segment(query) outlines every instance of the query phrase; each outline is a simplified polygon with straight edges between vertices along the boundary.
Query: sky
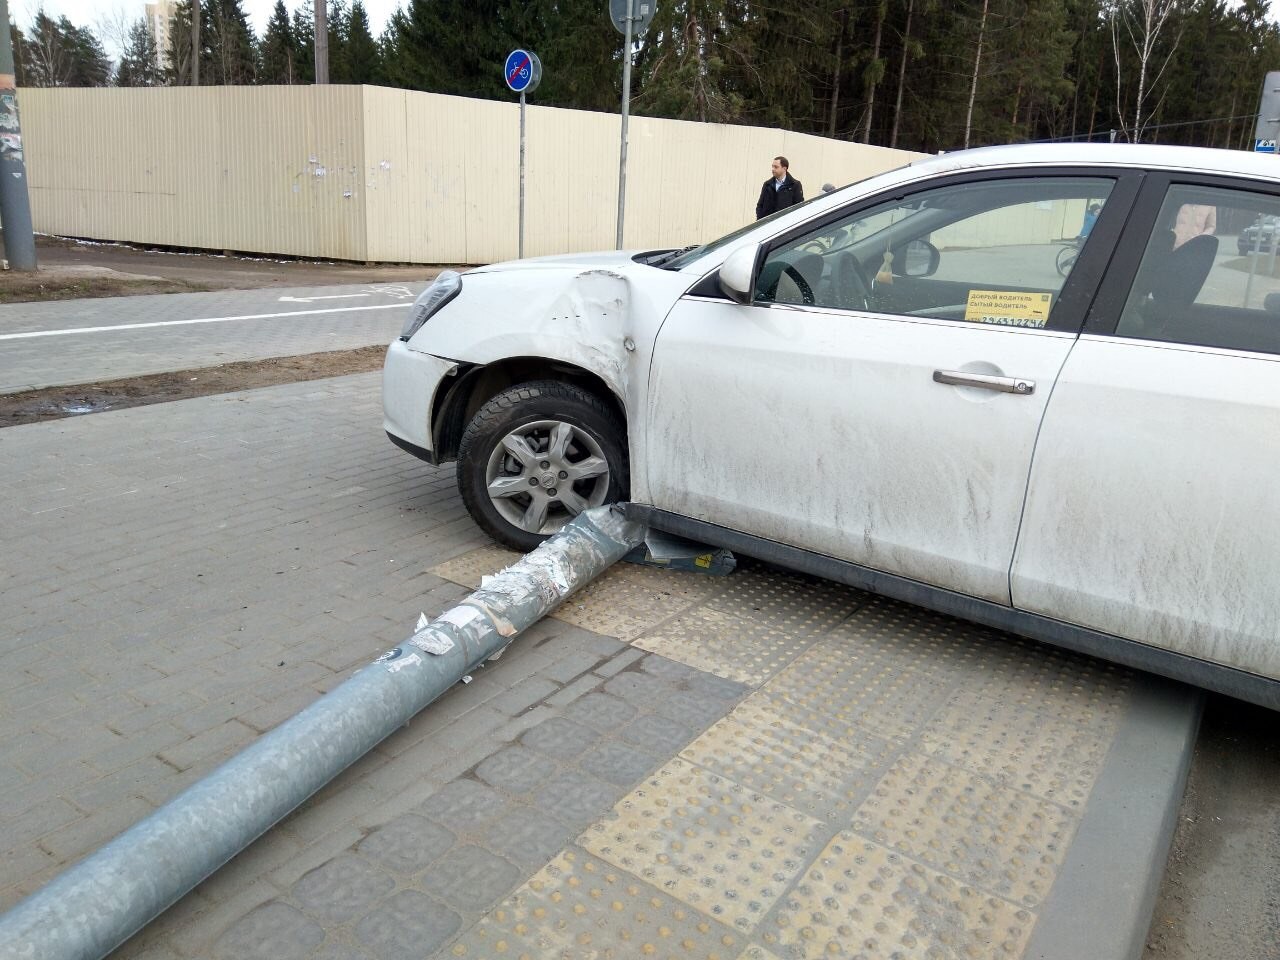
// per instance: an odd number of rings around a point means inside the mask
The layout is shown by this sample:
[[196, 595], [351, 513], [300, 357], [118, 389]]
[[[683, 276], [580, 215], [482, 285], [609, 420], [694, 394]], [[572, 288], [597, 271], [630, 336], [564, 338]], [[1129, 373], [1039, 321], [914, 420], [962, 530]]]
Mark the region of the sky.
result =
[[[144, 16], [145, 0], [8, 0], [11, 19], [21, 28], [26, 28], [42, 6], [47, 15], [55, 17], [64, 15], [76, 26], [94, 28], [107, 47], [109, 54], [114, 54], [108, 39], [97, 29], [102, 18], [123, 14], [130, 20]], [[371, 31], [375, 37], [381, 33], [391, 15], [402, 0], [362, 0], [369, 18]], [[242, 5], [256, 34], [261, 37], [276, 0], [242, 0]], [[310, 9], [311, 0], [285, 0], [286, 7], [292, 12], [304, 4]]]

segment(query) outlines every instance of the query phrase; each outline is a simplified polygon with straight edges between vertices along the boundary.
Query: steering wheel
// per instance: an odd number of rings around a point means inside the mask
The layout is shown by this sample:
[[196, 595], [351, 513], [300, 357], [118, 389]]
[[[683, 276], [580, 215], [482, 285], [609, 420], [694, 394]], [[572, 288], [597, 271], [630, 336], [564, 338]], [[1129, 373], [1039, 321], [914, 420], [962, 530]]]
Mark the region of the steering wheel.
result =
[[844, 252], [837, 259], [835, 266], [838, 295], [842, 306], [847, 309], [869, 309], [870, 290], [855, 257], [850, 252]]
[[811, 286], [797, 267], [792, 264], [785, 264], [782, 272], [791, 279], [796, 286], [801, 296], [802, 302], [807, 305], [815, 304], [816, 300]]

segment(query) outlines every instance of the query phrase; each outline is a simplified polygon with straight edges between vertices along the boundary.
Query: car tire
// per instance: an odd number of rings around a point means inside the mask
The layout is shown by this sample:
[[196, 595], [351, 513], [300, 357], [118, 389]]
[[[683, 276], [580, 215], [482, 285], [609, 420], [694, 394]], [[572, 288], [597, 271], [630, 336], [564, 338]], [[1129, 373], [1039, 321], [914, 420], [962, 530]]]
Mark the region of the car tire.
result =
[[625, 427], [609, 403], [575, 384], [543, 379], [510, 387], [487, 401], [472, 418], [461, 439], [457, 462], [457, 484], [466, 508], [478, 525], [497, 541], [522, 552], [529, 552], [583, 509], [626, 499], [630, 483]]

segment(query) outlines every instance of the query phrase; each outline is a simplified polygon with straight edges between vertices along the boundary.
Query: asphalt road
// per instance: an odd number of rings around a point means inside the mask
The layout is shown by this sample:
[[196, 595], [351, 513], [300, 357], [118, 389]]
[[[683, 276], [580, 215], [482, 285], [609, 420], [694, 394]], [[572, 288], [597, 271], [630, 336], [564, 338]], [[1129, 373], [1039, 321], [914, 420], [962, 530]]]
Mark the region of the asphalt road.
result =
[[388, 343], [397, 335], [413, 300], [426, 284], [419, 282], [408, 284], [384, 284], [157, 295], [0, 305], [0, 392], [82, 383], [240, 361], [346, 349]]
[[[389, 341], [398, 330], [408, 305], [422, 284], [361, 284], [350, 286], [141, 297], [122, 299], [0, 306], [0, 392], [64, 383], [77, 383], [241, 360], [347, 348]], [[1213, 697], [1204, 722], [1172, 855], [1145, 952], [1148, 960], [1217, 960], [1222, 957], [1280, 958], [1280, 792], [1280, 765], [1275, 714]], [[126, 553], [157, 549], [152, 542], [118, 544]], [[466, 520], [455, 510], [447, 516], [452, 531], [467, 528]], [[58, 430], [52, 425], [22, 429]]]

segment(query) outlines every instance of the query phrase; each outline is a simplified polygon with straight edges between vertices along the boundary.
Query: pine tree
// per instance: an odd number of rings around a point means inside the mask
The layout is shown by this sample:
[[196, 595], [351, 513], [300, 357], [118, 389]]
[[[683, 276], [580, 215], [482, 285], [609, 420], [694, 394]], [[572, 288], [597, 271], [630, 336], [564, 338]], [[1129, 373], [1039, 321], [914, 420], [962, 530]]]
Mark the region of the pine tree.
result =
[[354, 0], [348, 17], [345, 41], [345, 51], [348, 73], [347, 82], [358, 84], [376, 84], [382, 82], [383, 76], [380, 48], [371, 33], [367, 14], [361, 0]]
[[239, 0], [202, 0], [201, 39], [202, 43], [200, 76], [202, 83], [235, 85], [254, 83], [257, 67], [253, 35]]
[[315, 60], [314, 25], [310, 9], [305, 5], [292, 12], [292, 30], [294, 45], [294, 60], [298, 79], [294, 82], [313, 83], [315, 76]]
[[296, 60], [297, 54], [294, 34], [284, 0], [277, 0], [259, 46], [260, 65], [258, 79], [261, 84], [293, 84], [300, 81]]
[[140, 18], [131, 26], [128, 36], [128, 43], [123, 51], [116, 73], [116, 84], [123, 87], [156, 86], [164, 83], [164, 76], [154, 38], [145, 18]]

